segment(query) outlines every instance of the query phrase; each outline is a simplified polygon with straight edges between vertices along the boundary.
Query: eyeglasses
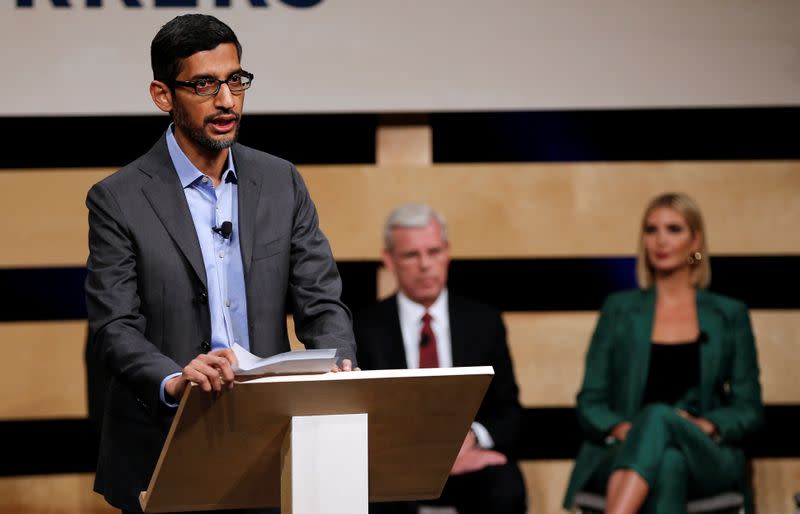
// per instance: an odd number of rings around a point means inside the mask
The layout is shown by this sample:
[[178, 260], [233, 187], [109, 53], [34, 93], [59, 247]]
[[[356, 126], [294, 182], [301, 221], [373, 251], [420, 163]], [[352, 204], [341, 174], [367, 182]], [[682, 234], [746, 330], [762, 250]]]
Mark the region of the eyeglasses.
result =
[[215, 96], [219, 91], [222, 84], [227, 84], [232, 93], [242, 92], [250, 87], [254, 78], [254, 74], [244, 71], [240, 71], [235, 73], [225, 80], [221, 80], [212, 78], [204, 78], [193, 81], [184, 81], [174, 80], [173, 84], [177, 86], [181, 86], [193, 88], [198, 96]]

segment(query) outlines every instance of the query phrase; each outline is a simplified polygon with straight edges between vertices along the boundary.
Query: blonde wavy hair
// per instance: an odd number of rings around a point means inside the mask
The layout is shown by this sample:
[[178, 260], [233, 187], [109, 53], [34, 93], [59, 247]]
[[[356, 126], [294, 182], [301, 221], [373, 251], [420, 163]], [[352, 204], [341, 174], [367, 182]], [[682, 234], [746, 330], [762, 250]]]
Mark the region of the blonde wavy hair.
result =
[[637, 279], [640, 288], [645, 289], [654, 285], [654, 274], [653, 269], [648, 260], [644, 243], [644, 233], [648, 216], [655, 208], [666, 207], [671, 208], [680, 214], [686, 222], [693, 237], [699, 233], [701, 237], [701, 243], [699, 251], [702, 255], [701, 259], [692, 263], [691, 276], [691, 282], [694, 287], [701, 288], [706, 288], [711, 280], [711, 271], [707, 237], [702, 216], [699, 207], [695, 201], [684, 193], [671, 192], [662, 194], [652, 199], [648, 204], [641, 221], [636, 267]]

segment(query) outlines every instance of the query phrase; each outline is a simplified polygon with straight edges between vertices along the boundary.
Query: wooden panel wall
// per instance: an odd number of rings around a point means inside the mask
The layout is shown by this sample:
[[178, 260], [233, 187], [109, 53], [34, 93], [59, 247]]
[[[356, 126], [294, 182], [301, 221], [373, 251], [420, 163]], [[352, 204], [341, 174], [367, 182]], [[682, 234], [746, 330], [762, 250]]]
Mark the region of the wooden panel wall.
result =
[[[317, 205], [322, 225], [339, 260], [376, 260], [380, 255], [382, 224], [390, 208], [409, 201], [429, 202], [449, 219], [453, 257], [458, 258], [491, 258], [629, 255], [635, 252], [638, 226], [644, 204], [651, 197], [668, 189], [691, 193], [704, 209], [711, 253], [730, 255], [745, 254], [772, 255], [800, 253], [800, 240], [796, 229], [800, 224], [800, 163], [793, 161], [757, 161], [749, 162], [689, 162], [445, 165], [401, 167], [375, 166], [306, 166], [300, 168]], [[87, 257], [86, 236], [88, 228], [84, 203], [89, 186], [113, 170], [107, 169], [67, 170], [11, 170], [2, 172], [7, 189], [6, 223], [17, 228], [16, 242], [0, 251], [0, 267], [84, 265]]]
[[[428, 165], [429, 155], [403, 154], [403, 142], [377, 166], [306, 166], [301, 169], [319, 209], [322, 223], [339, 261], [377, 260], [380, 254], [382, 221], [391, 208], [405, 201], [424, 201], [435, 205], [449, 218], [453, 255], [457, 258], [512, 258], [620, 256], [633, 255], [643, 202], [663, 190], [682, 190], [694, 195], [705, 211], [712, 253], [730, 255], [767, 255], [800, 254], [800, 161]], [[4, 222], [17, 228], [15, 240], [0, 249], [0, 268], [85, 266], [87, 225], [84, 198], [90, 185], [109, 173], [111, 169], [75, 169], [71, 170], [12, 170], [2, 172], [6, 191]], [[0, 397], [0, 420], [86, 417], [83, 353], [85, 321], [0, 323], [0, 350], [16, 364], [0, 376], [0, 387], [16, 393]], [[587, 312], [505, 313], [523, 404], [527, 407], [572, 406], [583, 369], [583, 356], [597, 313]], [[800, 404], [800, 390], [793, 379], [800, 360], [796, 347], [800, 334], [800, 310], [755, 310], [752, 315], [759, 348], [765, 399], [772, 404]], [[0, 478], [0, 512], [107, 512], [101, 499], [88, 493], [90, 475], [61, 476]], [[761, 512], [790, 512], [790, 492], [800, 488], [800, 462], [796, 459], [758, 459], [755, 478]], [[530, 493], [532, 512], [558, 512], [570, 461], [531, 461], [523, 464]], [[393, 287], [384, 275], [378, 282], [383, 295]], [[425, 140], [430, 134], [411, 131], [405, 137]], [[391, 165], [404, 158], [410, 166]], [[48, 502], [55, 497], [61, 509]]]
[[[795, 511], [793, 495], [800, 490], [800, 459], [754, 459], [752, 465], [756, 512], [760, 514], [793, 514]], [[559, 514], [565, 511], [560, 507], [572, 467], [572, 461], [562, 460], [539, 460], [522, 462], [521, 466], [525, 479], [528, 492], [529, 510], [530, 514]]]
[[[110, 507], [99, 495], [88, 493], [92, 486], [93, 474], [72, 474], [29, 477], [12, 477], [0, 478], [0, 514], [38, 513], [55, 514], [110, 514], [120, 512]], [[783, 513], [790, 514], [794, 512], [793, 495], [800, 487], [800, 459], [756, 459], [753, 463], [753, 477], [757, 512], [761, 514]], [[521, 462], [521, 466], [529, 495], [529, 512], [533, 514], [559, 514], [565, 512], [560, 506], [572, 466], [572, 460], [538, 460]]]

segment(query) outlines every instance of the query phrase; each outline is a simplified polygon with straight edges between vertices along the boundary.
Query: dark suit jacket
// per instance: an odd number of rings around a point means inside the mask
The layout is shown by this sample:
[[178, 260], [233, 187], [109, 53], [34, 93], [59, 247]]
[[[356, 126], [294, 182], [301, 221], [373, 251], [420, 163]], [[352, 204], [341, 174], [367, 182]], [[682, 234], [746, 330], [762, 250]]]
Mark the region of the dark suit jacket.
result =
[[[575, 494], [583, 489], [608, 450], [603, 441], [614, 426], [621, 422], [632, 420], [640, 409], [649, 371], [649, 356], [655, 307], [655, 289], [628, 291], [611, 295], [605, 302], [587, 354], [584, 381], [577, 398], [578, 420], [586, 438], [579, 452], [564, 501], [564, 507], [569, 509]], [[744, 457], [740, 445], [743, 439], [757, 430], [763, 422], [763, 410], [755, 344], [747, 310], [741, 302], [699, 289], [696, 294], [697, 313], [703, 341], [700, 348], [701, 369], [699, 386], [690, 390], [677, 406], [714, 423], [719, 431], [721, 449], [734, 453], [744, 469]]]
[[[148, 153], [92, 187], [88, 194], [90, 251], [86, 289], [90, 334], [88, 354], [106, 368], [111, 378], [104, 415], [95, 488], [113, 505], [128, 510], [139, 510], [137, 494], [147, 487], [174, 412], [159, 400], [160, 383], [167, 375], [179, 371], [198, 354], [209, 350], [211, 334], [206, 277], [201, 251], [186, 199], [163, 137]], [[327, 241], [319, 229], [316, 211], [298, 171], [289, 162], [235, 143], [232, 150], [238, 177], [240, 243], [245, 279], [251, 352], [264, 357], [289, 350], [286, 323], [287, 304], [294, 314], [298, 338], [311, 348], [339, 348], [339, 358], [355, 358], [350, 313], [340, 300], [341, 281]]]
[[[495, 373], [475, 420], [485, 426], [494, 440], [496, 449], [508, 455], [515, 454], [518, 439], [521, 411], [518, 399], [518, 390], [507, 346], [505, 328], [499, 312], [487, 306], [469, 301], [450, 294], [449, 307], [453, 366], [493, 366]], [[354, 331], [356, 335], [359, 365], [364, 369], [403, 369], [407, 366], [398, 313], [396, 295], [356, 314], [354, 318]]]

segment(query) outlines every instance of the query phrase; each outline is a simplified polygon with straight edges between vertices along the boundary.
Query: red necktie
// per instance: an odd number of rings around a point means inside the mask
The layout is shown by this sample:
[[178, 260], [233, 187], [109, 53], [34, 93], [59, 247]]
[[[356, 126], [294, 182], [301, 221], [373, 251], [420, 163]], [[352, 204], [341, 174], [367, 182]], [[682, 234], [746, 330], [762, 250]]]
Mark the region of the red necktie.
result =
[[436, 338], [431, 326], [432, 317], [426, 312], [422, 319], [423, 324], [421, 332], [420, 341], [419, 368], [437, 368], [439, 365], [436, 344]]

